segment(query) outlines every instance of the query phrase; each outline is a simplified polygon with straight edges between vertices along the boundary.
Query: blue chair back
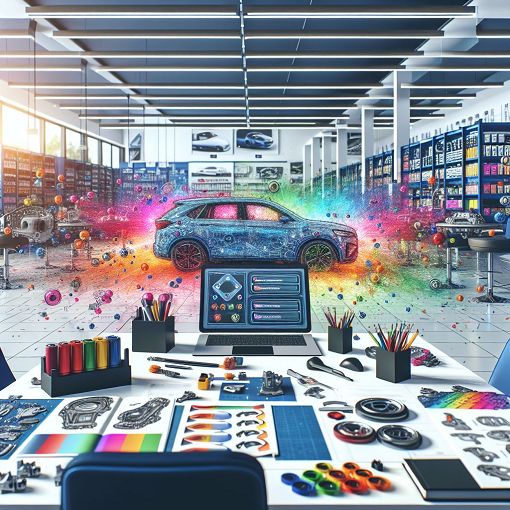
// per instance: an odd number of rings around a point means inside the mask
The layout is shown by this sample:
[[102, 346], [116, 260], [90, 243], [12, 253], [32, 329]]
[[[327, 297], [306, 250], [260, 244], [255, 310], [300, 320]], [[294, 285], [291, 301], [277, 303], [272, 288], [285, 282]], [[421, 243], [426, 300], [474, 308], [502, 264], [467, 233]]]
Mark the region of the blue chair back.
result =
[[15, 378], [9, 366], [0, 347], [0, 390], [2, 390], [15, 381]]
[[506, 224], [505, 237], [508, 239], [510, 239], [510, 218], [508, 218]]
[[262, 468], [255, 458], [236, 452], [224, 451], [218, 452], [155, 453], [93, 453], [80, 455], [71, 461], [65, 470], [62, 479], [62, 510], [228, 510], [267, 510], [265, 480]]
[[510, 396], [510, 340], [508, 340], [493, 370], [489, 383], [503, 393]]

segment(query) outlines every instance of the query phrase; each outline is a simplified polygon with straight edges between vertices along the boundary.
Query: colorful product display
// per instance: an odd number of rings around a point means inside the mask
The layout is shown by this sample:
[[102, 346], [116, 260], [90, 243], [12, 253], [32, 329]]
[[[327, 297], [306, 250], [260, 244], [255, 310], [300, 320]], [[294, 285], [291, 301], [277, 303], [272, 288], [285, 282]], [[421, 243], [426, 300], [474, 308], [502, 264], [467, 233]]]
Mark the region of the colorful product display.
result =
[[477, 391], [461, 386], [453, 386], [451, 391], [438, 391], [428, 388], [422, 388], [421, 393], [417, 398], [425, 408], [438, 408], [443, 409], [447, 408], [458, 409], [485, 409], [489, 410], [510, 409], [510, 397], [503, 394], [492, 392], [483, 392]]

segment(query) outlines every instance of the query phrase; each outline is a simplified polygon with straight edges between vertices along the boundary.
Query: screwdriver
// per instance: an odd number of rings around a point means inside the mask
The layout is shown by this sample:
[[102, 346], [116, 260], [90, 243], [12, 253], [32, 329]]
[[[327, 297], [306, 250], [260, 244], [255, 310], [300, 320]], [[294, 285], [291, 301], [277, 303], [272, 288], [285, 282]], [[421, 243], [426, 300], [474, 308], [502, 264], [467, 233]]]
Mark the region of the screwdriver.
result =
[[321, 359], [315, 356], [311, 358], [307, 361], [307, 368], [311, 370], [317, 370], [325, 372], [345, 379], [349, 381], [354, 382], [353, 380], [347, 376], [341, 371], [328, 366], [323, 363]]
[[334, 390], [335, 389], [325, 384], [319, 382], [315, 379], [311, 377], [300, 374], [290, 369], [287, 370], [287, 375], [298, 379], [298, 381], [301, 385], [308, 386], [312, 386], [316, 385], [324, 387], [328, 389]]

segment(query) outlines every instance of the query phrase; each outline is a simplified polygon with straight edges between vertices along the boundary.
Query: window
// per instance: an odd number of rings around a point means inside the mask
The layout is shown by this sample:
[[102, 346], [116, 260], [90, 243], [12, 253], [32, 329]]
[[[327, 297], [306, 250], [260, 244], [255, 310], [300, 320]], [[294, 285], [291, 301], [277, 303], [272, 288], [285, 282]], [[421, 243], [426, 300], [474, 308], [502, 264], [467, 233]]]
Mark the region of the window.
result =
[[101, 142], [102, 148], [102, 165], [105, 166], [111, 167], [112, 165], [112, 148], [111, 144], [105, 142]]
[[47, 121], [45, 121], [45, 154], [53, 156], [62, 156], [62, 130], [61, 126], [55, 124]]
[[37, 152], [41, 151], [40, 135], [41, 131], [41, 120], [30, 115], [30, 116], [23, 111], [13, 108], [4, 105], [2, 122], [3, 126], [3, 137], [2, 144], [11, 147]]
[[203, 212], [208, 206], [206, 205], [202, 205], [200, 206], [195, 208], [188, 212], [187, 216], [190, 218], [195, 219], [200, 217], [204, 217]]
[[120, 167], [120, 148], [116, 146], [112, 146], [112, 165], [111, 163], [112, 168], [117, 169]]
[[81, 134], [75, 131], [66, 128], [66, 152], [65, 156], [69, 159], [78, 161], [82, 159], [81, 152]]
[[254, 204], [246, 204], [246, 212], [248, 220], [265, 221], [280, 221], [282, 214], [278, 211], [270, 207], [264, 205]]
[[96, 139], [91, 137], [87, 137], [87, 145], [88, 149], [87, 154], [87, 161], [90, 163], [95, 164], [99, 164], [99, 140]]
[[208, 207], [204, 214], [201, 215], [201, 217], [205, 217], [206, 219], [221, 220], [235, 220], [239, 219], [238, 210], [238, 206], [235, 204], [230, 204], [222, 204], [212, 205]]

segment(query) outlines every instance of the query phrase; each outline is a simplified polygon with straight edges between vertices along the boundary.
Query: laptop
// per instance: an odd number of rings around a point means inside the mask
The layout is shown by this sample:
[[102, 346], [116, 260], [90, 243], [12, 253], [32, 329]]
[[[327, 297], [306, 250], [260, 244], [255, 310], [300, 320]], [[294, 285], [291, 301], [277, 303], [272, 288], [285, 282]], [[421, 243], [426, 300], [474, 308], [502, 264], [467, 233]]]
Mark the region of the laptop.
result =
[[200, 331], [205, 334], [200, 334], [193, 356], [242, 356], [246, 355], [307, 356], [322, 355], [321, 351], [310, 333], [311, 329], [310, 296], [309, 289], [308, 268], [304, 265], [251, 265], [247, 266], [225, 265], [205, 265], [201, 271]]

